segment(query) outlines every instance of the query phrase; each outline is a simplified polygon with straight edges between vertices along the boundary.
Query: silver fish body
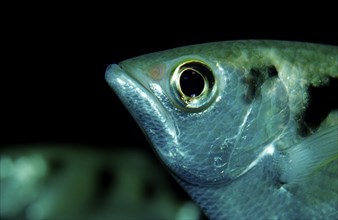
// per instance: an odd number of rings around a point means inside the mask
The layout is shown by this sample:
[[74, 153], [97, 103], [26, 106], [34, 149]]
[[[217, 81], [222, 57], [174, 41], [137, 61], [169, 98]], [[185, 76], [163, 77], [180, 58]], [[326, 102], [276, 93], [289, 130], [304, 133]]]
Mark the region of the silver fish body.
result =
[[332, 112], [316, 126], [309, 125], [304, 119], [304, 115], [311, 99], [308, 88], [323, 87], [338, 78], [338, 47], [305, 43], [273, 41], [232, 41], [189, 46], [150, 54], [134, 58], [109, 66], [106, 72], [106, 80], [130, 112], [152, 144], [158, 155], [182, 186], [200, 206], [210, 219], [305, 219], [314, 218], [333, 219], [338, 218], [338, 126], [337, 112]]

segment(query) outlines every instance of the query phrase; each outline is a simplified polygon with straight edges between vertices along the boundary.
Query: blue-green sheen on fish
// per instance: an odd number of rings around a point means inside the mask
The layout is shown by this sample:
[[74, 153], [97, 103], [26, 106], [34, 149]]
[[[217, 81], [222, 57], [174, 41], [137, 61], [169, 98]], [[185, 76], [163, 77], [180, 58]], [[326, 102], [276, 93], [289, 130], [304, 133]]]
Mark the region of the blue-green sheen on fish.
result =
[[309, 107], [311, 100], [310, 88], [325, 87], [338, 79], [338, 48], [334, 46], [295, 42], [271, 41], [230, 41], [188, 46], [136, 57], [108, 67], [106, 73], [106, 80], [130, 112], [146, 135], [158, 155], [176, 179], [199, 205], [210, 219], [338, 219], [338, 113], [333, 109], [315, 125], [307, 122], [304, 115]]

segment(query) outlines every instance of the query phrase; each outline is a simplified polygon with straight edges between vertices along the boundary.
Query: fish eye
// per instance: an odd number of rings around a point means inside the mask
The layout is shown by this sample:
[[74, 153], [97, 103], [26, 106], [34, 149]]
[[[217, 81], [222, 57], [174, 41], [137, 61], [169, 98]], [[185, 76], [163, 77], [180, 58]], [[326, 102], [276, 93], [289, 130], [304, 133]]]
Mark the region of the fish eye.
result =
[[206, 107], [210, 100], [214, 91], [215, 80], [214, 75], [211, 69], [204, 63], [200, 61], [192, 60], [194, 61], [190, 61], [184, 62], [177, 66], [173, 72], [171, 79], [171, 86], [173, 89], [174, 94], [181, 107], [187, 108], [191, 110], [199, 110], [204, 107]]
[[199, 72], [194, 69], [190, 68], [184, 68], [181, 72], [179, 79], [179, 86], [183, 94], [188, 97], [192, 98], [201, 95], [206, 85], [206, 81], [204, 76]]

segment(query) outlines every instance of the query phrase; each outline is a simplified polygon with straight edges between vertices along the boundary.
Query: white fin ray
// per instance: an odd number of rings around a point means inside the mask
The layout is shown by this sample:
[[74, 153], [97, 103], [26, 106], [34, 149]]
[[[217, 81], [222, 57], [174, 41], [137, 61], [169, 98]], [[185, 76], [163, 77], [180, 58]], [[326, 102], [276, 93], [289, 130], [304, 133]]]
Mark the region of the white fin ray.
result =
[[334, 163], [336, 170], [336, 178], [338, 178], [338, 124], [330, 127], [321, 130], [309, 137], [305, 139], [296, 146], [288, 150], [288, 154], [289, 158], [283, 165], [282, 163], [283, 174], [281, 178], [284, 181], [289, 184], [303, 183], [308, 180], [308, 177], [312, 175], [330, 163]]

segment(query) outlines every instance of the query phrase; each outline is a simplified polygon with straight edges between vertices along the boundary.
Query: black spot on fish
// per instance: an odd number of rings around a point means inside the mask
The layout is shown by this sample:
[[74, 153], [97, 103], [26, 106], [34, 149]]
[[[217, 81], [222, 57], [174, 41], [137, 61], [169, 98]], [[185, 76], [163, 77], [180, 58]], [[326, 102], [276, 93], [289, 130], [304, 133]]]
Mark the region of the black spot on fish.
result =
[[51, 158], [48, 165], [49, 169], [51, 175], [57, 175], [64, 169], [65, 169], [66, 166], [65, 161], [59, 158]]
[[109, 166], [103, 165], [98, 171], [96, 181], [97, 181], [96, 190], [97, 188], [96, 192], [100, 195], [106, 195], [114, 185], [116, 182], [116, 178], [112, 169], [111, 170]]
[[95, 212], [99, 211], [102, 207], [108, 200], [109, 199], [111, 199], [111, 191], [113, 191], [116, 186], [118, 182], [117, 175], [116, 171], [114, 171], [114, 167], [112, 167], [105, 163], [102, 163], [95, 171], [95, 175], [93, 176], [95, 181], [93, 187], [93, 192], [90, 199], [86, 200], [89, 202], [86, 205], [86, 209], [91, 211], [89, 212]]
[[244, 95], [244, 99], [247, 103], [251, 103], [255, 97], [259, 96], [259, 90], [262, 84], [269, 78], [274, 77], [278, 77], [278, 72], [275, 66], [271, 65], [270, 66], [266, 66], [255, 68], [251, 68], [249, 72], [245, 77], [243, 81], [244, 83], [248, 85], [248, 89]]
[[144, 182], [143, 189], [142, 187], [143, 198], [150, 199], [151, 199], [155, 198], [158, 192], [157, 193], [157, 189], [154, 182], [149, 180], [147, 180]]
[[271, 65], [272, 66], [268, 66], [267, 69], [268, 77], [278, 77], [278, 72], [275, 66]]
[[117, 182], [117, 178], [115, 173], [113, 169], [109, 166], [105, 164], [102, 164], [98, 169], [96, 172], [95, 180], [96, 180], [94, 187], [95, 187], [93, 193], [94, 191], [93, 197], [91, 201], [93, 201], [87, 206], [91, 208], [90, 209], [94, 210], [99, 209], [102, 204], [109, 198], [111, 190], [116, 186]]
[[279, 188], [286, 184], [287, 182], [279, 178], [280, 179], [276, 179], [276, 186]]
[[310, 99], [307, 107], [303, 114], [299, 118], [298, 127], [298, 131], [301, 136], [306, 136], [310, 134], [319, 128], [321, 124], [332, 110], [338, 110], [338, 102], [336, 96], [338, 93], [338, 78], [330, 78], [327, 84], [319, 87], [309, 86], [308, 91], [309, 97]]

